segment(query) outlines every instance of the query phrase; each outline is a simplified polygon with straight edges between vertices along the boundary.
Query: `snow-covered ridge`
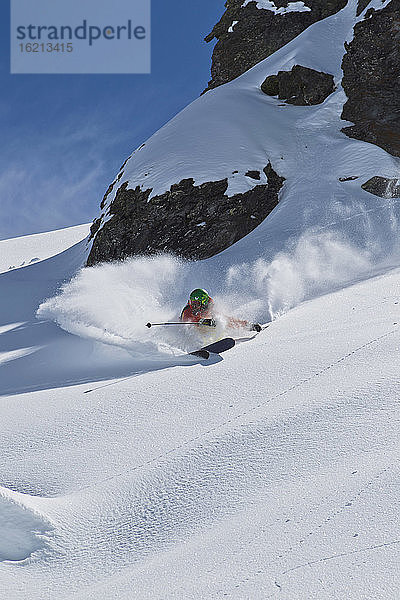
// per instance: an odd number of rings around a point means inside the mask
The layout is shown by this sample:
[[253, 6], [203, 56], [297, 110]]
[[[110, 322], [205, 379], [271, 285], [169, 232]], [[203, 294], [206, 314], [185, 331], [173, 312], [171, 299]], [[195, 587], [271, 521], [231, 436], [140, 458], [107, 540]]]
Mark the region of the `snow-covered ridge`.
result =
[[[303, 1], [297, 1], [288, 3], [287, 7], [277, 7], [273, 1], [269, 0], [258, 0], [256, 4], [257, 8], [260, 9], [270, 10], [276, 14], [285, 14], [291, 12], [308, 12], [312, 9], [305, 5]], [[250, 3], [255, 1], [253, 0], [246, 0], [242, 5], [243, 7]]]
[[0, 273], [34, 264], [57, 254], [76, 244], [88, 236], [90, 227], [90, 224], [77, 225], [79, 226], [70, 227], [43, 233], [19, 237], [0, 241]]

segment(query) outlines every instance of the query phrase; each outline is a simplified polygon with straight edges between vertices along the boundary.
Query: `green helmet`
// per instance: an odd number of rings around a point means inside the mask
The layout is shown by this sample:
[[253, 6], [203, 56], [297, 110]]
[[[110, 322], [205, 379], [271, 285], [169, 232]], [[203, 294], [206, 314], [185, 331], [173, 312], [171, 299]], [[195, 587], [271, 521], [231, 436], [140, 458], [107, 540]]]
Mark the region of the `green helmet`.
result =
[[203, 289], [196, 289], [191, 292], [189, 302], [190, 306], [195, 309], [203, 308], [203, 309], [207, 307], [209, 303], [210, 299], [208, 292]]

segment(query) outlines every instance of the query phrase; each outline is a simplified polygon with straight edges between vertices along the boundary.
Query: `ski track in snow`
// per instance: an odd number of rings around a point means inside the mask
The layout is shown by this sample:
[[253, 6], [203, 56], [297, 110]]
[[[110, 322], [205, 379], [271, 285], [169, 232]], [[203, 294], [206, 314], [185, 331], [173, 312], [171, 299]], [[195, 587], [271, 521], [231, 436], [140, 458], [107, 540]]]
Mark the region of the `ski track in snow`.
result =
[[[353, 496], [347, 498], [345, 502], [336, 506], [333, 512], [329, 512], [321, 521], [317, 521], [313, 529], [305, 535], [296, 540], [296, 543], [280, 551], [280, 557], [285, 556], [285, 560], [299, 547], [309, 538], [312, 536], [318, 535], [318, 531], [339, 517], [358, 501], [365, 494], [367, 494], [371, 487], [378, 484], [380, 479], [390, 470], [390, 467], [385, 467], [375, 475], [363, 487], [359, 488]], [[283, 591], [282, 578], [292, 572], [321, 563], [328, 561], [347, 557], [356, 554], [389, 547], [399, 544], [400, 540], [395, 540], [371, 546], [363, 547], [345, 552], [317, 558], [291, 567], [279, 574], [280, 583], [275, 579], [274, 583], [278, 589], [272, 594], [265, 597], [269, 598], [273, 598]], [[239, 588], [251, 580], [265, 574], [269, 568], [273, 567], [273, 562], [264, 566], [260, 569], [250, 574], [244, 579], [235, 583], [235, 588]], [[240, 547], [237, 552], [243, 552], [246, 548]], [[323, 501], [329, 500], [330, 496], [326, 496]], [[256, 538], [253, 538], [250, 543], [254, 543]]]

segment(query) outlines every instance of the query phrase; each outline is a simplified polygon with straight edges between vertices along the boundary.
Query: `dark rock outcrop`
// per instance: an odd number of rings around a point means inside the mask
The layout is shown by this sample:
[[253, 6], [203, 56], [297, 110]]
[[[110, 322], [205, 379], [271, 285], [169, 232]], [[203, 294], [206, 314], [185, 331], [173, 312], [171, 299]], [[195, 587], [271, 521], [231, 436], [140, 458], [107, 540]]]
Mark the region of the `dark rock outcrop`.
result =
[[371, 0], [358, 0], [357, 12], [357, 16], [361, 15], [361, 14], [366, 7], [367, 7]]
[[[211, 72], [212, 77], [207, 89], [211, 89], [234, 79], [270, 55], [293, 39], [312, 24], [339, 11], [347, 4], [347, 0], [305, 0], [304, 4], [309, 7], [311, 11], [291, 12], [276, 15], [272, 10], [258, 9], [255, 1], [243, 6], [244, 0], [226, 0], [226, 10], [221, 19], [205, 39], [208, 42], [215, 38], [218, 40], [213, 52]], [[287, 7], [289, 0], [274, 0], [276, 8]], [[237, 23], [232, 27], [235, 20]]]
[[123, 169], [126, 163], [129, 159], [129, 157], [128, 157], [123, 164], [117, 177], [110, 185], [107, 190], [104, 196], [100, 205], [101, 210], [105, 207], [107, 199], [110, 193], [113, 191], [114, 187], [118, 182], [121, 178], [123, 174]]
[[277, 75], [272, 75], [266, 78], [261, 87], [262, 91], [267, 95], [278, 96], [279, 99], [284, 100], [291, 104], [301, 106], [314, 105], [322, 103], [335, 89], [333, 75], [328, 74], [298, 65], [295, 65], [291, 71], [279, 71]]
[[342, 182], [354, 181], [355, 180], [359, 178], [359, 176], [350, 176], [346, 177], [339, 177], [339, 181]]
[[245, 174], [245, 176], [249, 177], [252, 179], [256, 180], [260, 180], [261, 179], [261, 175], [259, 171], [257, 170], [250, 170], [252, 171], [247, 171]]
[[119, 189], [110, 207], [111, 218], [100, 228], [101, 222], [97, 221], [92, 228], [93, 245], [87, 262], [89, 266], [101, 261], [119, 260], [132, 255], [149, 255], [161, 252], [171, 252], [189, 259], [203, 259], [208, 258], [224, 250], [249, 233], [262, 222], [278, 203], [278, 195], [284, 181], [268, 164], [264, 171], [269, 184], [261, 184], [246, 192], [229, 197], [225, 195], [228, 185], [227, 179], [210, 182], [195, 186], [193, 179], [186, 179], [172, 186], [169, 191], [149, 199], [152, 189], [142, 191], [138, 185], [135, 189], [128, 189], [128, 184], [124, 183]]
[[400, 157], [400, 0], [393, 0], [381, 11], [368, 10], [364, 19], [354, 27], [354, 38], [347, 48], [342, 65], [344, 75], [342, 84], [348, 99], [343, 109], [342, 118], [355, 124], [342, 129], [348, 136], [378, 145], [393, 155]]
[[400, 179], [390, 179], [378, 176], [374, 176], [361, 186], [361, 187], [370, 193], [383, 198], [400, 198]]

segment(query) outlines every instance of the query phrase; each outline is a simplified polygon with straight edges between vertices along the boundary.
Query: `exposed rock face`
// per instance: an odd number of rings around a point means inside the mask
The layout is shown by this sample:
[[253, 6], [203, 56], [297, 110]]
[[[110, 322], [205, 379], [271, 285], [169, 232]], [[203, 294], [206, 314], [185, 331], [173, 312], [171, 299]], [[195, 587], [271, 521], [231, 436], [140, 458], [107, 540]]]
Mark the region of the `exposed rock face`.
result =
[[[254, 161], [241, 170], [253, 187], [250, 191], [227, 197], [228, 179], [212, 181], [196, 186], [194, 177], [177, 181], [186, 175], [187, 169], [166, 192], [151, 198], [153, 184], [143, 184], [143, 175], [147, 177], [147, 162], [140, 170], [129, 168], [129, 183], [123, 169], [107, 191], [101, 206], [104, 215], [94, 221], [91, 231], [93, 243], [87, 265], [103, 261], [119, 260], [132, 255], [149, 255], [161, 252], [171, 252], [188, 259], [205, 259], [221, 252], [248, 234], [266, 218], [278, 203], [278, 195], [284, 181], [268, 164], [264, 172], [250, 168]], [[355, 124], [343, 130], [350, 136], [374, 143], [400, 157], [400, 0], [393, 0], [381, 11], [367, 10], [365, 19], [355, 27], [355, 39], [346, 46], [346, 54], [343, 60], [344, 78], [343, 85], [348, 98], [341, 117]], [[347, 0], [303, 0], [308, 10], [275, 12], [279, 8], [289, 8], [289, 0], [275, 0], [275, 10], [257, 8], [256, 0], [243, 5], [244, 0], [226, 0], [226, 11], [207, 39], [218, 38], [213, 55], [211, 89], [232, 80], [286, 44], [315, 22], [336, 13], [347, 5]], [[282, 71], [266, 79], [262, 85], [263, 92], [295, 105], [314, 105], [323, 102], [334, 90], [333, 75], [296, 65], [289, 71]], [[364, 189], [378, 196], [393, 197], [399, 193], [399, 184], [375, 176], [363, 185]], [[369, 5], [368, 0], [358, 0], [359, 15]], [[340, 178], [340, 181], [350, 181], [358, 176]], [[103, 211], [107, 206], [107, 222]]]
[[370, 0], [358, 0], [357, 12], [357, 16], [359, 16], [368, 5], [370, 2]]
[[339, 177], [339, 181], [342, 182], [354, 181], [355, 180], [359, 178], [359, 176], [350, 176], [346, 177]]
[[321, 104], [334, 90], [334, 76], [295, 64], [291, 71], [279, 71], [277, 75], [272, 75], [266, 78], [261, 87], [262, 91], [267, 95], [276, 96], [280, 99], [285, 100], [290, 104], [301, 106]]
[[[217, 37], [218, 41], [214, 49], [211, 70], [212, 78], [208, 85], [208, 89], [214, 88], [234, 79], [270, 55], [293, 39], [313, 23], [339, 11], [347, 4], [347, 0], [305, 0], [304, 4], [312, 10], [306, 11], [277, 14], [270, 10], [257, 8], [256, 0], [242, 7], [244, 0], [226, 0], [226, 10], [221, 19], [205, 39], [207, 42]], [[274, 0], [276, 8], [287, 7], [289, 0]]]
[[384, 198], [400, 198], [400, 179], [388, 179], [383, 177], [375, 176], [362, 185], [361, 187], [365, 190], [377, 196]]
[[[195, 187], [193, 179], [186, 179], [172, 186], [169, 191], [149, 199], [152, 190], [127, 189], [128, 183], [123, 183], [110, 206], [111, 219], [103, 225], [95, 237], [87, 263], [89, 266], [101, 261], [112, 261], [139, 254], [149, 255], [161, 252], [172, 252], [185, 258], [198, 259], [208, 258], [222, 251], [249, 233], [264, 220], [277, 204], [279, 191], [284, 181], [268, 164], [264, 171], [268, 181], [268, 185], [260, 184], [247, 192], [229, 197], [225, 195], [228, 185], [227, 179], [209, 182]], [[100, 219], [92, 226], [92, 238], [99, 228]], [[259, 171], [250, 171], [247, 176], [251, 177], [257, 173], [260, 177]]]
[[251, 170], [253, 171], [247, 171], [245, 175], [255, 180], [260, 180], [261, 178], [260, 172], [256, 170]]
[[342, 129], [348, 136], [376, 144], [396, 156], [400, 156], [400, 0], [393, 0], [381, 11], [368, 10], [365, 19], [354, 27], [354, 39], [347, 47], [342, 66], [344, 73], [343, 84], [348, 100], [343, 108], [342, 119], [354, 122], [352, 126]]

